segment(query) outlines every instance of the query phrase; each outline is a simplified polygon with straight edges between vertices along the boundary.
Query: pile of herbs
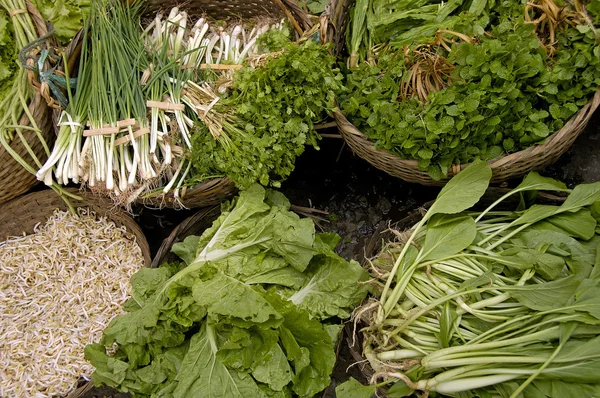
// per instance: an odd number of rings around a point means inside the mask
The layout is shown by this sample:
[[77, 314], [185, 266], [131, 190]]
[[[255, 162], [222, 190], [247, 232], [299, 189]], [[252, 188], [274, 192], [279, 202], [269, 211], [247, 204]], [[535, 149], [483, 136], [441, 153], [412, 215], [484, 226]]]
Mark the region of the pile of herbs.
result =
[[347, 317], [366, 295], [366, 286], [360, 282], [368, 279], [368, 273], [355, 261], [348, 262], [335, 254], [334, 249], [340, 238], [336, 234], [316, 233], [312, 220], [300, 218], [290, 210], [290, 204], [283, 195], [255, 184], [230, 203], [223, 204], [222, 215], [200, 236], [191, 236], [171, 248], [183, 261], [163, 265], [158, 268], [141, 270], [132, 277], [132, 297], [124, 307], [127, 313], [116, 317], [106, 329], [101, 342], [86, 347], [85, 355], [97, 369], [93, 376], [94, 383], [111, 386], [138, 396], [177, 397], [311, 397], [330, 384], [330, 377], [336, 358], [334, 350], [340, 330], [339, 320]]
[[460, 0], [445, 2], [422, 0], [358, 0], [355, 6], [348, 34], [349, 70], [347, 81], [348, 92], [340, 97], [341, 108], [350, 121], [380, 147], [388, 150], [402, 158], [418, 160], [420, 170], [426, 170], [433, 179], [443, 179], [451, 165], [468, 163], [476, 159], [492, 159], [541, 143], [553, 132], [561, 128], [592, 96], [600, 84], [600, 49], [598, 31], [598, 5], [592, 1], [587, 8], [583, 1], [540, 0], [532, 1]]
[[233, 76], [231, 92], [224, 98], [221, 112], [232, 111], [235, 116], [235, 123], [239, 130], [230, 136], [231, 145], [225, 146], [212, 138], [206, 125], [199, 124], [194, 135], [191, 156], [193, 166], [192, 181], [204, 181], [207, 176], [222, 175], [229, 177], [239, 188], [245, 188], [255, 182], [265, 185], [279, 186], [281, 181], [288, 177], [293, 170], [296, 157], [303, 154], [306, 144], [318, 148], [318, 136], [313, 125], [325, 118], [334, 106], [335, 94], [342, 89], [342, 76], [335, 65], [335, 58], [329, 54], [327, 48], [311, 40], [298, 43], [283, 41], [278, 32], [268, 33], [262, 39], [271, 50], [275, 50], [265, 63], [257, 66], [248, 65]]
[[[340, 398], [353, 391], [353, 397], [370, 397], [377, 386], [390, 386], [390, 396], [407, 396], [422, 390], [424, 396], [485, 397], [592, 397], [600, 394], [600, 199], [600, 183], [582, 184], [571, 190], [558, 181], [531, 172], [519, 185], [482, 211], [470, 210], [486, 191], [492, 173], [487, 163], [477, 160], [451, 180], [419, 222], [404, 233], [398, 232], [398, 239], [385, 245], [383, 250], [372, 262], [376, 297], [355, 312], [363, 323], [364, 354], [375, 371], [371, 386], [360, 387], [355, 380], [337, 388]], [[569, 193], [565, 200], [558, 204], [532, 204], [539, 191], [550, 191], [554, 194]], [[520, 197], [520, 203], [515, 211], [503, 210], [506, 200]]]

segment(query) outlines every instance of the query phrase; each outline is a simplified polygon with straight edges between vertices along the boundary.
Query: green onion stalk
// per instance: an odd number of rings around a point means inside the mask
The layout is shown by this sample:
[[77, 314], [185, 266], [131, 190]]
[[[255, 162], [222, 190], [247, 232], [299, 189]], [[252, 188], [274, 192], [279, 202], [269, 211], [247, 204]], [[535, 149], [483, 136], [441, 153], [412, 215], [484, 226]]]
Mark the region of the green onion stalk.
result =
[[[128, 60], [128, 64], [133, 66], [128, 68], [126, 64], [121, 65], [120, 77], [122, 75], [122, 87], [126, 87], [128, 95], [120, 98], [121, 119], [135, 118], [139, 129], [145, 129], [148, 125], [144, 91], [139, 76], [140, 65], [144, 63], [145, 54], [140, 23], [140, 10], [131, 6], [125, 8], [122, 4], [119, 8], [120, 13], [125, 15], [121, 18], [123, 22], [122, 35], [125, 39], [123, 49]], [[133, 185], [135, 189], [138, 184], [143, 186], [158, 177], [158, 172], [153, 164], [150, 154], [150, 140], [147, 133], [138, 137], [134, 136], [132, 126], [128, 126], [129, 143], [121, 144], [119, 149], [123, 151], [126, 164], [121, 161], [121, 169], [129, 165], [128, 159], [124, 145], [130, 145], [133, 150], [132, 169], [129, 175], [128, 184]], [[137, 169], [140, 182], [136, 184], [136, 169]]]
[[[600, 314], [595, 309], [600, 305], [596, 251], [599, 238], [595, 230], [596, 220], [589, 214], [596, 214], [600, 196], [600, 183], [583, 185], [571, 191], [559, 183], [530, 185], [525, 183], [542, 177], [532, 172], [521, 186], [505, 195], [482, 212], [425, 215], [419, 223], [405, 233], [396, 233], [401, 242], [389, 242], [371, 262], [376, 298], [356, 310], [356, 318], [366, 324], [361, 331], [364, 337], [363, 353], [376, 371], [373, 383], [383, 379], [385, 383], [402, 383], [410, 390], [439, 393], [450, 396], [461, 396], [464, 392], [499, 397], [501, 388], [509, 388], [508, 396], [515, 398], [531, 385], [549, 380], [560, 383], [579, 383], [595, 386], [600, 380]], [[516, 193], [532, 190], [531, 186], [572, 193], [562, 206], [537, 206], [517, 211], [496, 211], [495, 207]], [[590, 223], [586, 231], [582, 229], [585, 222]], [[573, 224], [574, 214], [581, 218]]]
[[[145, 30], [146, 49], [150, 63], [146, 66], [145, 73], [149, 77], [145, 83], [146, 96], [153, 101], [172, 104], [176, 107], [183, 105], [180, 98], [183, 91], [184, 82], [192, 75], [192, 69], [183, 64], [186, 49], [187, 23], [187, 14], [174, 8], [165, 21], [159, 14], [155, 19]], [[186, 110], [150, 107], [150, 133], [149, 152], [153, 162], [160, 167], [160, 177], [167, 180], [164, 185], [157, 181], [163, 192], [168, 192], [178, 180], [183, 183], [184, 178], [191, 166], [190, 162], [183, 156], [183, 148], [191, 148], [191, 143], [189, 129], [195, 122], [186, 114]]]
[[[26, 104], [31, 96], [31, 90], [27, 83], [27, 72], [22, 68], [18, 68], [15, 72], [15, 74], [12, 86], [5, 98], [0, 100], [0, 126], [14, 126], [18, 125], [23, 113], [22, 103], [19, 99], [23, 97]], [[1, 0], [0, 5], [10, 16], [14, 32], [14, 40], [18, 49], [22, 48], [38, 38], [37, 32], [29, 14], [24, 0]], [[3, 127], [2, 133], [6, 141], [10, 142], [13, 139], [14, 127]], [[18, 54], [15, 54], [16, 61]]]
[[80, 182], [80, 165], [87, 161], [81, 147], [83, 130], [88, 116], [90, 98], [94, 92], [92, 82], [92, 70], [91, 43], [88, 37], [91, 29], [91, 16], [84, 24], [84, 30], [80, 61], [79, 72], [77, 78], [77, 90], [73, 93], [75, 88], [70, 86], [70, 72], [65, 64], [65, 70], [67, 86], [68, 106], [62, 113], [59, 120], [59, 131], [52, 151], [46, 162], [40, 167], [36, 174], [38, 179], [48, 185], [52, 185], [52, 173], [54, 172], [58, 183], [64, 185], [68, 184], [70, 180], [76, 183]]
[[[15, 73], [15, 77], [11, 88], [6, 96], [0, 103], [0, 142], [4, 148], [13, 158], [17, 162], [31, 174], [36, 175], [37, 170], [42, 167], [42, 163], [23, 134], [24, 131], [34, 131], [35, 139], [39, 140], [45, 152], [46, 156], [50, 156], [49, 147], [41, 133], [41, 131], [29, 109], [29, 102], [32, 92], [27, 79], [27, 73], [24, 68], [19, 68]], [[27, 10], [26, 2], [22, 0], [1, 0], [0, 5], [10, 14], [14, 29], [16, 48], [23, 48], [38, 38], [35, 27]], [[54, 182], [51, 172], [45, 182], [63, 198], [69, 207], [74, 210], [68, 198], [80, 199], [76, 195], [70, 194]], [[33, 161], [33, 165], [13, 149], [12, 145], [15, 141], [17, 136]]]
[[135, 132], [143, 129], [147, 126], [145, 102], [137, 67], [144, 55], [141, 39], [141, 28], [139, 22], [139, 5], [125, 5], [120, 2], [96, 2], [97, 9], [89, 16], [93, 21], [90, 35], [91, 47], [92, 82], [97, 89], [90, 97], [89, 127], [96, 132], [87, 137], [83, 146], [80, 165], [83, 181], [93, 188], [112, 193], [119, 202], [127, 201], [131, 192], [145, 181], [155, 178], [157, 174], [148, 157], [148, 137], [143, 134], [136, 137]]

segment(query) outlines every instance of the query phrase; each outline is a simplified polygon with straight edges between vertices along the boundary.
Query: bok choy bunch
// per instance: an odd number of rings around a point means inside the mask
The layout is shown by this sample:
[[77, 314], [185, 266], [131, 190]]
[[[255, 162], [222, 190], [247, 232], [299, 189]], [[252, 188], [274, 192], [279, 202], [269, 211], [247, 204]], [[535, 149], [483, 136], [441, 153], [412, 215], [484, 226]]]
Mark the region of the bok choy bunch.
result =
[[[363, 323], [364, 354], [375, 371], [371, 387], [358, 387], [368, 396], [379, 386], [395, 383], [389, 393], [407, 397], [414, 392], [455, 397], [584, 397], [600, 396], [600, 242], [600, 183], [580, 185], [569, 191], [564, 184], [531, 172], [520, 185], [482, 211], [468, 210], [478, 202], [488, 186], [492, 172], [486, 162], [477, 161], [452, 179], [420, 221], [408, 231], [396, 233], [399, 241], [388, 243], [372, 263], [373, 284], [377, 286], [377, 297], [356, 311], [357, 318]], [[561, 205], [530, 204], [537, 191], [567, 192], [568, 196]], [[502, 205], [504, 201], [517, 194], [522, 197], [518, 210], [508, 211]], [[340, 397], [358, 383], [352, 381], [339, 388]]]
[[109, 385], [139, 397], [226, 397], [231, 398], [312, 397], [331, 384], [330, 376], [336, 360], [335, 347], [341, 327], [339, 319], [348, 318], [351, 312], [366, 296], [368, 274], [357, 262], [344, 260], [333, 251], [341, 238], [334, 234], [318, 234], [311, 219], [302, 219], [290, 210], [290, 203], [282, 194], [254, 184], [231, 203], [224, 204], [221, 216], [200, 236], [191, 236], [173, 246], [172, 251], [183, 260], [142, 270], [132, 276], [132, 298], [125, 306], [126, 313], [116, 317], [104, 331], [101, 342], [86, 346], [85, 354], [96, 369], [92, 377], [95, 384]]

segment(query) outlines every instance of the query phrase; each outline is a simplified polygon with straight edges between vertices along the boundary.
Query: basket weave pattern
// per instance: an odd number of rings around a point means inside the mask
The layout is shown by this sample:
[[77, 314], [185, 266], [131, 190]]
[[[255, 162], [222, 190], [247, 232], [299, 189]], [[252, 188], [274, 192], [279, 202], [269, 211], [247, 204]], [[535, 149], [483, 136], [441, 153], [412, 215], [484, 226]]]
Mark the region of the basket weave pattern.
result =
[[[26, 192], [38, 183], [37, 178], [26, 170], [0, 145], [0, 183], [0, 203], [3, 203]], [[36, 91], [33, 95], [29, 105], [29, 109], [38, 127], [41, 131], [41, 134], [50, 147], [54, 139], [54, 134], [46, 101], [42, 99], [41, 95]], [[43, 146], [37, 137], [35, 132], [28, 130], [23, 130], [22, 134], [34, 153], [41, 162], [45, 162], [47, 157]], [[40, 37], [48, 33], [44, 20], [39, 13], [31, 3], [27, 1], [28, 11]], [[19, 137], [16, 136], [11, 143], [11, 148], [29, 164], [33, 165], [35, 164]], [[29, 120], [25, 114], [20, 120], [20, 124], [24, 126], [29, 126]]]
[[213, 206], [201, 210], [187, 218], [178, 225], [162, 243], [153, 260], [151, 266], [154, 268], [165, 262], [172, 261], [177, 261], [179, 258], [171, 252], [172, 246], [176, 243], [182, 242], [186, 238], [191, 235], [196, 235], [200, 236], [205, 230], [209, 228], [216, 219], [220, 216], [221, 212], [220, 206]]
[[[585, 128], [600, 103], [600, 87], [591, 100], [558, 131], [549, 136], [543, 144], [535, 145], [524, 150], [488, 161], [493, 171], [492, 183], [498, 184], [508, 180], [522, 176], [531, 171], [540, 170], [556, 161], [559, 157], [565, 153]], [[346, 118], [340, 111], [336, 111], [334, 114], [340, 133], [353, 152], [370, 163], [375, 167], [393, 176], [407, 181], [430, 186], [443, 185], [453, 176], [469, 165], [468, 164], [454, 165], [449, 169], [447, 177], [439, 181], [433, 180], [425, 171], [419, 170], [417, 160], [403, 159], [384, 149], [380, 149], [351, 123]]]
[[137, 199], [137, 202], [149, 207], [160, 208], [164, 207], [171, 208], [181, 207], [190, 208], [194, 208], [210, 206], [218, 204], [222, 201], [233, 196], [238, 190], [233, 182], [229, 179], [225, 177], [211, 180], [197, 185], [191, 188], [183, 189], [179, 198], [175, 198], [172, 191], [165, 195], [155, 196], [142, 199]]
[[[0, 214], [0, 241], [4, 241], [10, 236], [16, 236], [33, 233], [34, 228], [37, 224], [44, 223], [53, 214], [56, 209], [68, 210], [68, 206], [60, 196], [52, 190], [48, 189], [21, 196], [3, 205]], [[108, 200], [69, 188], [68, 191], [81, 197], [82, 201], [71, 200], [74, 207], [87, 207], [93, 211], [99, 216], [104, 216], [119, 226], [124, 226], [130, 234], [134, 236], [138, 245], [141, 249], [146, 266], [151, 263], [150, 248], [142, 231], [135, 221], [121, 209], [117, 208]]]

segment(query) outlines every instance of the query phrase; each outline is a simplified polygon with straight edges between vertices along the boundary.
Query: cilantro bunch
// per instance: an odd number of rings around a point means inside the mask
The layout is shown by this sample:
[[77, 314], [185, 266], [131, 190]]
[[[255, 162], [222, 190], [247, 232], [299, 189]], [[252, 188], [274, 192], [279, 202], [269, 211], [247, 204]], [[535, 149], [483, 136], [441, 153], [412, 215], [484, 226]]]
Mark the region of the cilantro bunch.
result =
[[342, 89], [342, 76], [335, 66], [335, 58], [329, 54], [326, 48], [308, 39], [301, 44], [287, 42], [280, 55], [276, 53], [264, 65], [254, 68], [247, 65], [233, 77], [232, 90], [221, 106], [228, 109], [233, 109], [239, 133], [231, 136], [232, 145], [223, 146], [214, 140], [205, 125], [198, 125], [193, 135], [191, 158], [193, 166], [192, 181], [202, 181], [211, 176], [226, 175], [242, 189], [256, 182], [266, 185], [277, 186], [293, 171], [296, 157], [303, 153], [306, 144], [316, 147], [318, 138], [313, 125], [324, 118], [334, 105], [336, 92]]
[[521, 150], [544, 141], [550, 134], [563, 126], [589, 99], [600, 84], [600, 50], [599, 43], [591, 26], [563, 26], [557, 32], [557, 52], [551, 58], [539, 41], [532, 24], [525, 23], [522, 4], [516, 3], [509, 5], [503, 3], [488, 13], [486, 34], [466, 33], [475, 35], [472, 41], [455, 40], [449, 48], [439, 46], [436, 51], [453, 65], [454, 69], [445, 88], [429, 93], [427, 101], [423, 102], [414, 97], [406, 99], [400, 96], [402, 85], [409, 75], [411, 66], [402, 52], [393, 49], [380, 52], [375, 60], [352, 69], [347, 76], [347, 92], [341, 96], [341, 108], [350, 120], [380, 147], [389, 150], [402, 158], [418, 160], [420, 170], [426, 170], [434, 180], [443, 178], [452, 164], [470, 163], [477, 158], [487, 160]]

